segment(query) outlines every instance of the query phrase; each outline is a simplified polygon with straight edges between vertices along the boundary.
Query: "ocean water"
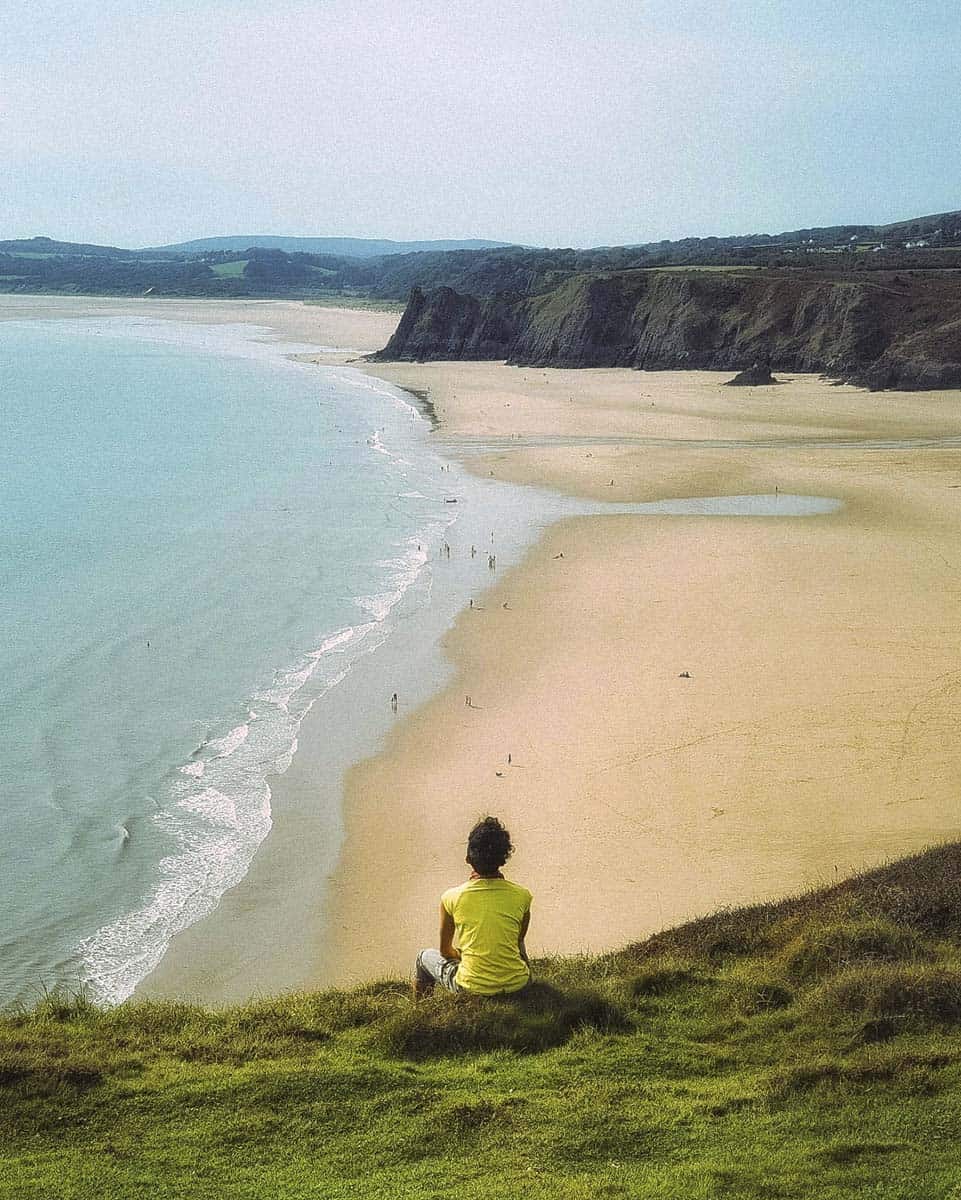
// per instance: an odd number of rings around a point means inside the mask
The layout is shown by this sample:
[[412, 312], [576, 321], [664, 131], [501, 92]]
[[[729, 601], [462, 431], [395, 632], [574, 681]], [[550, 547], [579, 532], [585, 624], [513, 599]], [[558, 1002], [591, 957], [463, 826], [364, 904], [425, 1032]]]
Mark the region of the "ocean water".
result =
[[0, 759], [0, 1005], [30, 1000], [47, 987], [85, 985], [97, 999], [121, 1000], [158, 960], [174, 931], [204, 916], [244, 873], [271, 823], [268, 775], [286, 769], [303, 713], [388, 635], [405, 603], [425, 603], [425, 566], [437, 553], [454, 513], [446, 506], [444, 464], [427, 446], [427, 423], [399, 393], [348, 370], [307, 368], [284, 357], [298, 348], [254, 340], [250, 331], [132, 320], [0, 322]]

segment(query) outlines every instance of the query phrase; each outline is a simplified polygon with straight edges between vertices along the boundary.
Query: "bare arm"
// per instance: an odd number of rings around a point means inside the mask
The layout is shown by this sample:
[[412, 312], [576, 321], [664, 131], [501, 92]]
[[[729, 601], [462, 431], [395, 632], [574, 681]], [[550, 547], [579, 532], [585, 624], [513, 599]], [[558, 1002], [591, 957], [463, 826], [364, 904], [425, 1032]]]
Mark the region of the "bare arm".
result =
[[460, 959], [460, 951], [452, 945], [455, 932], [455, 926], [453, 918], [441, 904], [440, 913], [441, 921], [440, 925], [439, 946], [441, 954], [446, 958], [453, 959]]
[[526, 951], [525, 940], [530, 922], [530, 910], [528, 910], [523, 917], [519, 931], [518, 944], [519, 953], [523, 961], [529, 965], [529, 959]]

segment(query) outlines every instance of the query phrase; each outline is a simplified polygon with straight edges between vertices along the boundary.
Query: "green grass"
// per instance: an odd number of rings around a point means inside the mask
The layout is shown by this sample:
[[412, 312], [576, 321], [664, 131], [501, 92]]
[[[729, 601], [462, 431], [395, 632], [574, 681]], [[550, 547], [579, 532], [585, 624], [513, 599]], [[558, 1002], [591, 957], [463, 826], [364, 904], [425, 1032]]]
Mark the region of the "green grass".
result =
[[0, 1196], [22, 1200], [133, 1197], [467, 1197], [543, 1197], [547, 1200], [771, 1198], [961, 1200], [961, 847], [949, 845], [811, 895], [705, 918], [603, 957], [547, 960], [536, 964], [537, 986], [527, 995], [497, 1000], [441, 995], [414, 1006], [405, 981], [387, 981], [352, 990], [283, 996], [217, 1012], [174, 1003], [137, 1003], [102, 1011], [79, 999], [48, 996], [34, 1009], [0, 1019]]
[[737, 273], [764, 269], [756, 264], [737, 264], [735, 265], [687, 265], [661, 266], [645, 268], [652, 271], [672, 273], [694, 272], [699, 273]]
[[211, 264], [211, 269], [214, 274], [221, 278], [242, 278], [248, 260], [233, 261], [215, 264]]
[[342, 308], [375, 311], [389, 313], [403, 313], [406, 307], [406, 302], [375, 299], [359, 295], [335, 293], [323, 294], [314, 294], [304, 300], [305, 304], [313, 306]]
[[49, 252], [34, 252], [17, 249], [16, 251], [4, 251], [13, 257], [24, 259], [39, 260], [55, 258], [62, 256], [62, 252], [53, 251]]

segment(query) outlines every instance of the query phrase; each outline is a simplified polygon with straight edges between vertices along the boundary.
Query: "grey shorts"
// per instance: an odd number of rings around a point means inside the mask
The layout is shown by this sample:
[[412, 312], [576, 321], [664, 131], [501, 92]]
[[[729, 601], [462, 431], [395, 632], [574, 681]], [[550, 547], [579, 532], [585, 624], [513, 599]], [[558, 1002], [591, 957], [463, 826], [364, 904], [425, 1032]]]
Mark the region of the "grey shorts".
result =
[[420, 983], [428, 985], [437, 984], [452, 992], [458, 992], [456, 976], [460, 961], [456, 959], [445, 958], [437, 949], [424, 949], [417, 955], [416, 966], [417, 979]]

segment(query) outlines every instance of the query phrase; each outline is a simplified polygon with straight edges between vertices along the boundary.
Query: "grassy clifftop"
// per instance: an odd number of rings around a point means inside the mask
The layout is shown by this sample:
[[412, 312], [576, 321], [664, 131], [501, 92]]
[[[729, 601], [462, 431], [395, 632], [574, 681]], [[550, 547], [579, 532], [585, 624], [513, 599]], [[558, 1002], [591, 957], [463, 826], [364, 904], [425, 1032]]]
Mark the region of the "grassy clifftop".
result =
[[108, 1012], [51, 996], [32, 1011], [0, 1019], [0, 1196], [24, 1200], [117, 1197], [515, 1197], [575, 1198], [860, 1197], [961, 1199], [961, 846], [951, 844], [816, 893], [703, 919], [601, 958], [545, 960], [537, 964], [538, 985], [523, 999], [482, 1001], [444, 995], [414, 1006], [405, 983], [389, 981], [349, 991], [284, 996], [213, 1013], [185, 1004], [128, 1004]]

